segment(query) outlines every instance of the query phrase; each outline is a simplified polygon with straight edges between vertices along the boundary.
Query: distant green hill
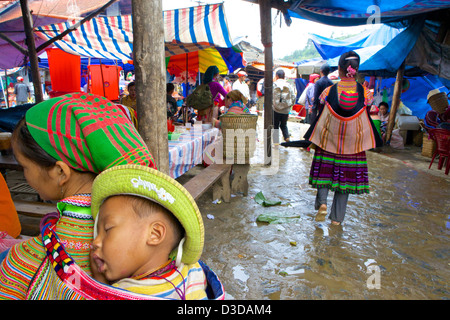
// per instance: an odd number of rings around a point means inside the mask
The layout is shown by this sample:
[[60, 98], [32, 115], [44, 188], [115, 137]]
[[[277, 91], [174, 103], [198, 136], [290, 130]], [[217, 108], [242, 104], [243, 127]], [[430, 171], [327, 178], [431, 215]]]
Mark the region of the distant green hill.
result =
[[[317, 51], [311, 39], [308, 39], [307, 43], [304, 49], [295, 50], [294, 52], [278, 60], [280, 60], [286, 62], [291, 62], [289, 63], [297, 62], [308, 59], [319, 58], [321, 57], [319, 53]], [[342, 40], [348, 38], [355, 36], [356, 34], [347, 35], [343, 35], [336, 37], [333, 32], [331, 36], [331, 38]]]
[[306, 59], [319, 58], [321, 57], [314, 46], [314, 45], [311, 39], [308, 39], [307, 43], [304, 49], [295, 50], [294, 52], [278, 60], [280, 60], [291, 63], [295, 62], [298, 62]]

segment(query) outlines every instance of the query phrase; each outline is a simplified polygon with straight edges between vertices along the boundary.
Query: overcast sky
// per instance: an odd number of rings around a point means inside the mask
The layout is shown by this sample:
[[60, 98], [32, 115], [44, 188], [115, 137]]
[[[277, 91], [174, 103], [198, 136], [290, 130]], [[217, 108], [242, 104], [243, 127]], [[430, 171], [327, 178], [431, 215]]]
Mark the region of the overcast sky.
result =
[[[348, 34], [356, 34], [362, 31], [374, 27], [371, 25], [367, 26], [347, 27], [339, 27], [329, 26], [301, 19], [293, 18], [291, 26], [287, 27], [281, 14], [277, 15], [277, 10], [272, 9], [272, 29], [273, 55], [276, 60], [290, 54], [296, 50], [303, 49], [307, 42], [309, 33], [314, 33], [326, 37], [330, 37], [333, 32], [335, 37]], [[247, 37], [246, 41], [257, 47], [262, 48], [260, 32], [260, 20], [259, 5], [250, 3], [242, 0], [225, 0], [224, 4], [227, 21], [232, 40], [238, 37]], [[162, 0], [163, 10], [182, 8], [198, 5], [199, 1], [189, 0]], [[217, 3], [221, 0], [203, 0], [201, 4], [213, 3]], [[282, 20], [280, 28], [280, 19]]]

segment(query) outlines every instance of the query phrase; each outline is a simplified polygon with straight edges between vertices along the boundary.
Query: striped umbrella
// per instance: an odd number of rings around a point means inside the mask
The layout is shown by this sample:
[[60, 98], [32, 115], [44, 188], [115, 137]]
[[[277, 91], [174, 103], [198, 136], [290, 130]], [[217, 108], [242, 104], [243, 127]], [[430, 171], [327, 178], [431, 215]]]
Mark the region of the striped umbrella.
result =
[[[170, 56], [192, 52], [215, 46], [229, 49], [232, 45], [222, 3], [181, 9], [163, 11], [164, 23], [165, 55]], [[53, 44], [66, 52], [87, 57], [92, 57], [104, 59], [127, 60], [132, 60], [133, 43], [132, 15], [122, 16], [103, 16], [94, 18], [83, 24]], [[50, 40], [73, 26], [77, 22], [75, 21], [47, 25], [35, 28], [36, 35], [46, 40]]]
[[201, 50], [175, 56], [166, 57], [166, 67], [169, 73], [178, 77], [186, 72], [194, 78], [199, 72], [204, 74], [208, 67], [214, 65], [218, 67], [220, 74], [226, 74], [234, 72], [237, 68], [244, 68], [246, 64], [241, 51], [236, 48], [225, 48], [212, 47]]

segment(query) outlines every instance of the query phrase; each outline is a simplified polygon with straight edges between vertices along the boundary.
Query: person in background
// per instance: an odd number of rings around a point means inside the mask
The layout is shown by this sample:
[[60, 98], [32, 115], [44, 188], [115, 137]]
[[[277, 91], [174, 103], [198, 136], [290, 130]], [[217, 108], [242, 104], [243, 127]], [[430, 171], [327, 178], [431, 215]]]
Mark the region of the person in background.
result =
[[16, 105], [21, 105], [26, 104], [31, 97], [30, 90], [27, 85], [24, 82], [23, 84], [24, 78], [20, 76], [16, 78], [18, 82], [17, 82], [14, 88], [14, 93], [16, 96]]
[[203, 84], [207, 84], [210, 88], [213, 100], [213, 107], [205, 109], [198, 112], [197, 120], [204, 120], [209, 123], [215, 118], [218, 118], [219, 114], [219, 109], [224, 103], [224, 99], [227, 94], [227, 92], [223, 87], [218, 81], [219, 74], [219, 70], [217, 66], [209, 66], [204, 75]]
[[349, 194], [369, 194], [369, 181], [366, 155], [365, 151], [373, 148], [382, 146], [382, 141], [369, 115], [368, 106], [372, 105], [373, 93], [355, 80], [360, 61], [359, 55], [352, 50], [341, 55], [338, 65], [339, 74], [341, 81], [336, 84], [326, 88], [319, 97], [324, 107], [315, 121], [309, 128], [304, 137], [315, 145], [315, 151], [310, 172], [309, 183], [312, 187], [317, 189], [315, 208], [317, 210], [316, 221], [324, 221], [327, 214], [327, 196], [330, 190], [334, 191], [334, 196], [329, 218], [333, 225], [339, 225], [344, 221]]
[[232, 86], [231, 84], [228, 76], [224, 77], [224, 84], [223, 86], [226, 91], [229, 92], [232, 90]]
[[[281, 129], [284, 141], [289, 142], [290, 140], [290, 135], [288, 130], [287, 123], [289, 116], [290, 111], [295, 102], [296, 95], [292, 87], [285, 79], [285, 73], [283, 69], [278, 69], [275, 74], [275, 80], [273, 84], [273, 121], [275, 130]], [[276, 144], [278, 141], [278, 133], [273, 137]]]
[[232, 88], [233, 90], [237, 90], [241, 91], [241, 92], [247, 100], [248, 102], [250, 99], [250, 97], [249, 86], [246, 84], [245, 79], [247, 77], [247, 73], [244, 71], [242, 70], [237, 73], [237, 74], [239, 78], [233, 83]]
[[315, 84], [320, 77], [318, 74], [311, 74], [309, 78], [309, 82], [305, 90], [306, 90], [305, 95], [306, 96], [305, 103], [306, 114], [305, 123], [310, 124], [312, 123], [315, 118], [315, 116], [313, 116], [313, 109], [315, 113], [314, 104], [313, 106], [314, 100]]
[[[225, 100], [225, 106], [227, 110], [224, 114], [242, 114], [244, 113], [249, 115], [250, 111], [246, 106], [246, 105], [248, 101], [247, 100], [239, 90], [232, 90], [226, 95]], [[220, 128], [220, 120], [218, 119], [213, 119], [213, 125], [218, 128]]]
[[137, 129], [138, 129], [138, 121], [137, 116], [136, 99], [135, 82], [130, 82], [127, 87], [128, 95], [124, 96], [121, 97], [119, 106], [122, 110], [129, 118]]
[[388, 103], [384, 102], [380, 102], [378, 107], [379, 111], [379, 116], [381, 121], [384, 122], [388, 122], [389, 118], [389, 107]]
[[130, 82], [127, 87], [128, 95], [122, 97], [120, 101], [120, 104], [124, 105], [136, 111], [137, 110], [136, 105], [136, 97], [135, 82], [133, 81], [134, 82]]
[[314, 97], [313, 106], [310, 119], [310, 120], [312, 124], [315, 120], [317, 116], [323, 107], [323, 106], [320, 102], [319, 96], [323, 93], [324, 89], [334, 84], [333, 83], [328, 77], [329, 72], [330, 74], [330, 67], [327, 62], [321, 66], [320, 71], [320, 79], [317, 80], [314, 86], [315, 87], [314, 92]]
[[8, 86], [7, 90], [8, 102], [8, 107], [10, 108], [14, 106], [15, 106], [16, 96], [14, 93], [14, 84], [12, 83], [11, 82]]
[[167, 118], [169, 119], [174, 118], [178, 110], [177, 101], [173, 96], [174, 91], [175, 87], [173, 83], [167, 83], [166, 86], [166, 93], [167, 113]]
[[381, 102], [380, 102], [378, 107], [379, 111], [378, 115], [381, 122], [380, 128], [383, 141], [385, 141], [385, 136], [389, 119], [389, 104], [383, 101]]

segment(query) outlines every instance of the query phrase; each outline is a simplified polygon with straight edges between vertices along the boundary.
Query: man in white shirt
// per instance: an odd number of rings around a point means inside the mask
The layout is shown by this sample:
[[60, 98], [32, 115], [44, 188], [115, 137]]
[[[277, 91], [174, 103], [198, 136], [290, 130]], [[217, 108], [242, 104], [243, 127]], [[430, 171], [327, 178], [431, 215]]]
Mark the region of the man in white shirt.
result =
[[234, 90], [238, 90], [246, 97], [249, 102], [250, 100], [250, 96], [249, 87], [246, 83], [245, 81], [245, 77], [247, 76], [246, 72], [245, 72], [241, 70], [237, 74], [239, 78], [233, 83], [232, 89]]
[[29, 98], [31, 97], [30, 93], [30, 89], [28, 87], [23, 81], [24, 81], [23, 77], [19, 76], [18, 78], [17, 76], [17, 82], [14, 88], [14, 93], [16, 96], [16, 105], [22, 105], [27, 103]]

